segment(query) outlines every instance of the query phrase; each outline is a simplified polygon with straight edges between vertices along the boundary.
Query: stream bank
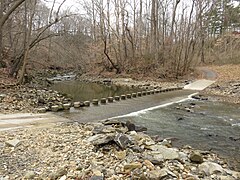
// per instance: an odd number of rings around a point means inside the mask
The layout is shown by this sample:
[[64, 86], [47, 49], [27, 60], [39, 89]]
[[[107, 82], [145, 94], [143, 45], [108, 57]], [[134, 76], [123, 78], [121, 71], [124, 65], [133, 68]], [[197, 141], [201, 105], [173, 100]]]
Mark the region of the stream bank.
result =
[[0, 132], [0, 138], [1, 142], [0, 147], [1, 154], [0, 161], [2, 165], [0, 168], [0, 179], [8, 180], [9, 179], [93, 179], [172, 179], [181, 180], [179, 179], [196, 180], [205, 179], [236, 180], [240, 178], [240, 173], [229, 169], [227, 164], [212, 152], [196, 150], [188, 146], [181, 148], [172, 147], [171, 141], [157, 137], [159, 136], [151, 137], [142, 132], [146, 129], [129, 122], [124, 122], [117, 120], [107, 120], [102, 122], [86, 124], [78, 123], [59, 123], [50, 128], [25, 129], [6, 132]]

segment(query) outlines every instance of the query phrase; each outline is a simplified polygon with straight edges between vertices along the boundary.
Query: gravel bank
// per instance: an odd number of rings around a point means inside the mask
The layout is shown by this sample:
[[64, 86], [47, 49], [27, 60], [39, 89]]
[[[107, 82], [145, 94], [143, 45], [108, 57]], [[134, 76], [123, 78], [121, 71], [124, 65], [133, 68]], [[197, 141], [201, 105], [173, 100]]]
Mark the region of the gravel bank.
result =
[[240, 65], [225, 65], [221, 66], [215, 66], [207, 67], [217, 73], [217, 82], [203, 91], [202, 94], [213, 96], [213, 98], [218, 100], [220, 101], [233, 103], [238, 104], [240, 104]]
[[129, 122], [124, 123], [117, 120], [110, 120], [92, 124], [64, 123], [60, 123], [50, 128], [27, 129], [0, 133], [0, 165], [0, 179], [58, 179], [62, 180], [69, 179], [149, 179], [181, 179], [194, 180], [203, 179], [236, 180], [240, 178], [240, 173], [228, 169], [228, 165], [215, 154], [205, 151], [201, 151], [195, 150], [188, 146], [181, 149], [173, 148], [170, 141], [156, 137], [150, 137], [142, 132], [145, 128], [137, 126]]

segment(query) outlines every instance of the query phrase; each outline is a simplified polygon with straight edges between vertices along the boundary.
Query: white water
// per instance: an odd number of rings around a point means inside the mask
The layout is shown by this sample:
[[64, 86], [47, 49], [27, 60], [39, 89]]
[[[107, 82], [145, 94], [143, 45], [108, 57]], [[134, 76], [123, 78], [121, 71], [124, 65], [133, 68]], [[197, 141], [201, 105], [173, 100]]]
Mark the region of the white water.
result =
[[150, 111], [164, 107], [170, 106], [171, 105], [175, 103], [180, 103], [185, 101], [190, 100], [193, 98], [191, 97], [198, 94], [198, 92], [196, 93], [191, 94], [186, 98], [182, 99], [178, 101], [166, 103], [164, 104], [152, 107], [138, 111], [134, 112], [124, 115], [113, 117], [108, 119], [113, 119], [126, 117], [141, 116], [139, 115], [144, 114], [148, 112], [149, 111]]

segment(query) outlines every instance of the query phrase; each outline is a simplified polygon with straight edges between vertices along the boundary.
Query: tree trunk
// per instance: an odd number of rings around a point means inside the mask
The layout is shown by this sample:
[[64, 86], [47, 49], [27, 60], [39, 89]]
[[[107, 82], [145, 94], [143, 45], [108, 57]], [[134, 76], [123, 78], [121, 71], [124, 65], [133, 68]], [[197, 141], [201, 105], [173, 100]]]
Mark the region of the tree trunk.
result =
[[[26, 46], [23, 60], [23, 64], [22, 69], [18, 82], [18, 84], [22, 84], [24, 83], [24, 79], [26, 71], [26, 67], [28, 63], [28, 57], [30, 49], [30, 38], [32, 33], [32, 29], [33, 19], [35, 14], [35, 10], [37, 1], [35, 0], [34, 0], [34, 4], [32, 6], [33, 9], [32, 10], [28, 24], [28, 30], [26, 40]], [[27, 13], [26, 10], [25, 13]], [[27, 24], [26, 25], [27, 27]]]

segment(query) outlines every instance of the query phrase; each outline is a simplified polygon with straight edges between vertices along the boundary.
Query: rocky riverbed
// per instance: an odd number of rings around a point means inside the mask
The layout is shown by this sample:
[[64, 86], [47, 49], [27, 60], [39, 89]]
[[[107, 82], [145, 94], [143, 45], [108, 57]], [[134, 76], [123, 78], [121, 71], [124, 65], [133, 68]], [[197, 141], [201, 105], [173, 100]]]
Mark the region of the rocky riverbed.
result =
[[66, 97], [62, 94], [56, 91], [51, 90], [44, 88], [35, 88], [24, 86], [15, 86], [8, 89], [4, 89], [0, 94], [0, 112], [3, 113], [10, 114], [8, 113], [27, 112], [37, 112], [39, 108], [43, 108], [47, 110], [47, 111], [50, 110], [53, 105], [61, 105], [65, 103], [69, 103], [72, 99]]
[[202, 92], [201, 93], [203, 94], [213, 96], [215, 100], [216, 99], [220, 101], [229, 102], [231, 103], [240, 104], [240, 80], [231, 80], [233, 81], [222, 82], [224, 81], [219, 81], [215, 83]]
[[124, 122], [117, 120], [107, 120], [97, 123], [86, 124], [72, 123], [61, 123], [49, 128], [43, 128], [25, 129], [0, 133], [0, 164], [0, 180], [17, 179], [58, 179], [62, 180], [71, 179], [90, 179], [94, 180], [109, 179], [182, 179], [193, 180], [204, 179], [235, 180], [240, 179], [240, 173], [232, 170], [228, 169], [228, 165], [215, 154], [207, 151], [201, 151], [193, 149], [188, 145], [180, 149], [173, 148], [170, 141], [156, 136], [152, 138], [143, 132], [146, 128], [138, 126], [128, 121]]
[[240, 65], [238, 64], [229, 64], [231, 65], [214, 66], [207, 67], [216, 73], [217, 75], [217, 82], [215, 83], [211, 86], [203, 91], [202, 93], [206, 95], [210, 95], [216, 99], [220, 101], [228, 102], [238, 104], [240, 104]]

